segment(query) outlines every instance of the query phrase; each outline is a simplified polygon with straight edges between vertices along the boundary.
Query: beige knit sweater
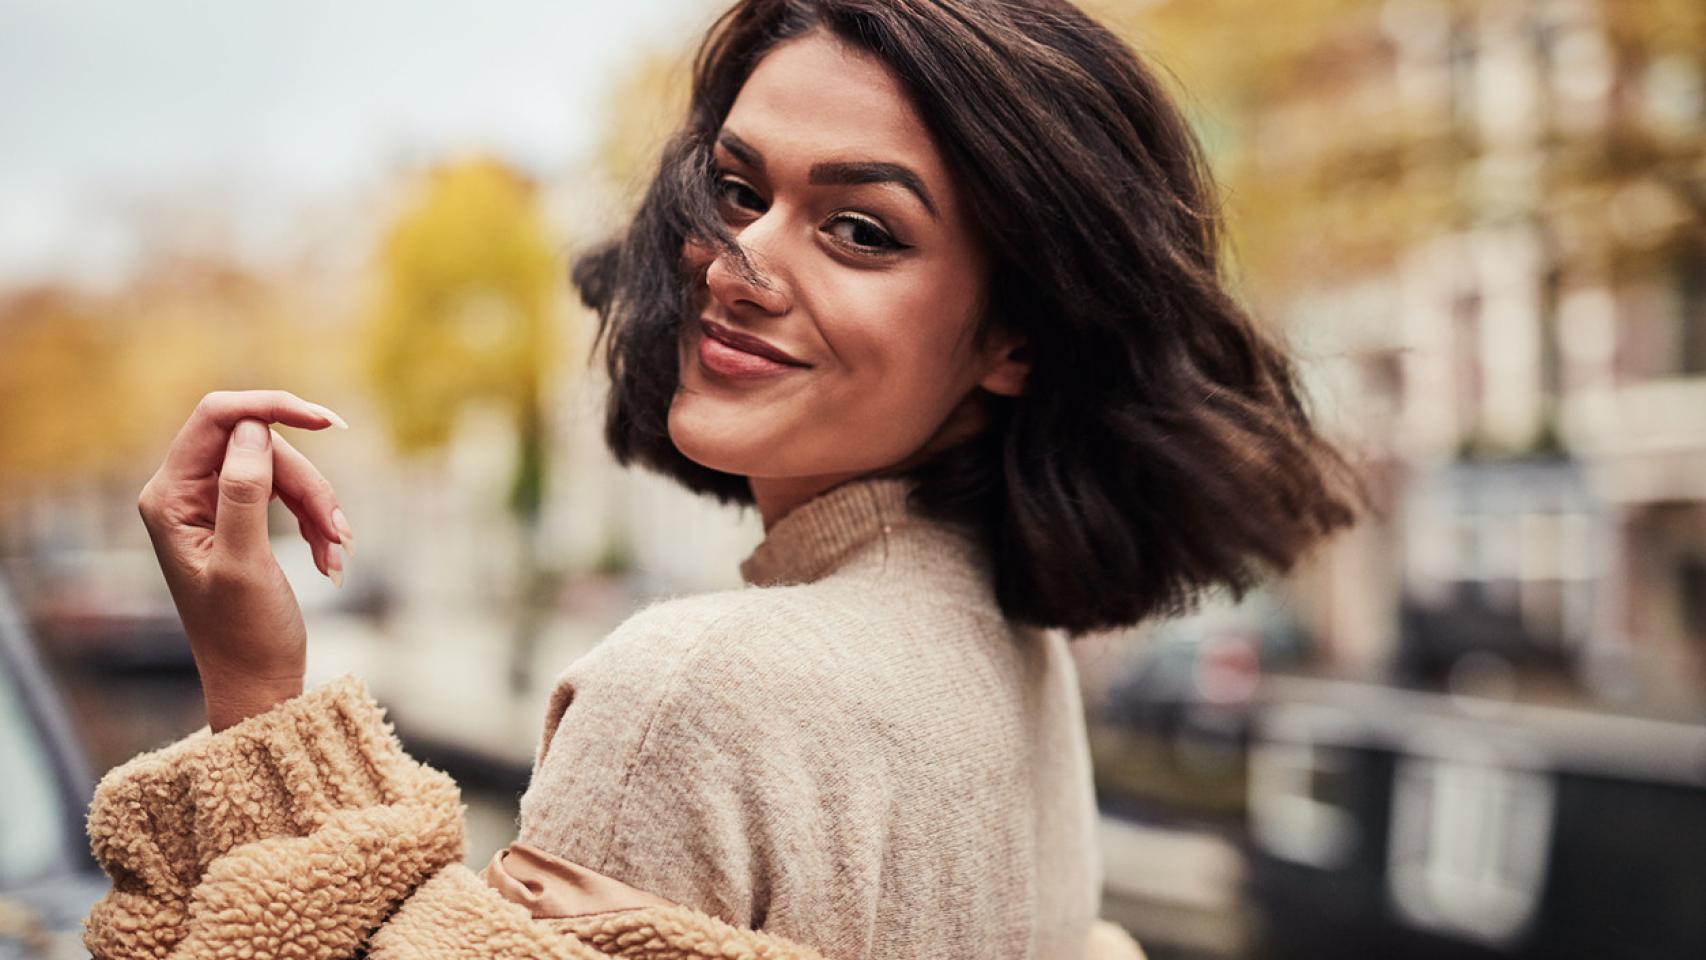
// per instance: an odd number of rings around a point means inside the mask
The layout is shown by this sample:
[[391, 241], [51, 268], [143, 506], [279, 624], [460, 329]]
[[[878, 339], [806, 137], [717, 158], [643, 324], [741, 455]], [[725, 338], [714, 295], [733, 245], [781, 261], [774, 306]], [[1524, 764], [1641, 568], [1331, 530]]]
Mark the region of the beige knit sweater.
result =
[[671, 903], [544, 919], [464, 867], [460, 796], [450, 778], [409, 758], [358, 681], [342, 677], [215, 735], [205, 729], [114, 769], [100, 783], [88, 822], [92, 845], [114, 888], [89, 916], [86, 942], [97, 957], [351, 957], [483, 957], [1113, 958], [1138, 955], [1129, 940], [1095, 919], [1100, 883], [1087, 748], [1075, 674], [1062, 636], [1014, 627], [995, 606], [988, 563], [967, 535], [909, 512], [903, 480], [870, 478], [838, 486], [782, 518], [742, 566], [746, 588], [660, 602], [639, 611], [557, 679], [521, 812], [519, 842]]

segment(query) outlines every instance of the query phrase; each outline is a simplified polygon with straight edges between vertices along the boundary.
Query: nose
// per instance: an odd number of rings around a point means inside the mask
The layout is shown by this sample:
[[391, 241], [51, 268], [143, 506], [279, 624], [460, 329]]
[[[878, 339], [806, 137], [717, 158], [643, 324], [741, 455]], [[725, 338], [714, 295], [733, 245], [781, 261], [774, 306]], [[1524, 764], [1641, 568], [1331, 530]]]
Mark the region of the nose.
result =
[[[760, 253], [755, 240], [764, 239], [758, 228], [764, 219], [777, 220], [781, 218], [771, 215], [747, 224], [737, 235], [737, 246], [744, 256], [748, 269], [743, 270], [729, 253], [719, 251], [706, 268], [705, 281], [711, 295], [733, 314], [742, 310], [756, 310], [768, 315], [780, 315], [788, 310], [789, 298], [783, 285], [777, 278], [773, 258]], [[767, 224], [772, 233], [778, 223]]]

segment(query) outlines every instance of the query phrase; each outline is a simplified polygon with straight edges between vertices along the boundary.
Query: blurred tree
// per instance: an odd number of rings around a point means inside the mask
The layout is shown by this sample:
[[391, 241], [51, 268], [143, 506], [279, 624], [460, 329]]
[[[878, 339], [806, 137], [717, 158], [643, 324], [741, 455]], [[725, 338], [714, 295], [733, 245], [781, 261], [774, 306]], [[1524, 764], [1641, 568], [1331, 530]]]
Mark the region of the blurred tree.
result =
[[1086, 0], [1085, 7], [1135, 46], [1175, 82], [1174, 91], [1203, 142], [1221, 188], [1228, 229], [1230, 279], [1258, 306], [1270, 306], [1301, 287], [1334, 275], [1352, 274], [1387, 256], [1402, 240], [1448, 216], [1439, 191], [1408, 189], [1399, 147], [1416, 128], [1405, 126], [1392, 90], [1369, 85], [1368, 75], [1390, 64], [1390, 52], [1378, 25], [1384, 4], [1373, 0], [1215, 0], [1159, 0], [1136, 4], [1120, 0]]
[[[363, 329], [367, 369], [397, 450], [408, 455], [441, 447], [451, 439], [460, 409], [470, 402], [500, 400], [524, 423], [541, 405], [541, 390], [559, 360], [559, 330], [552, 306], [557, 264], [528, 181], [497, 160], [481, 159], [437, 167], [386, 236], [378, 261], [379, 295]], [[520, 514], [537, 507], [536, 501], [524, 500], [516, 505]]]
[[178, 252], [154, 257], [118, 292], [99, 293], [49, 285], [15, 291], [0, 300], [0, 500], [88, 485], [142, 485], [197, 398], [211, 390], [300, 384], [302, 370], [325, 362], [303, 341], [300, 313], [286, 285], [258, 277], [220, 255]]
[[123, 344], [98, 304], [61, 289], [42, 288], [19, 293], [0, 305], [0, 496], [18, 493], [27, 485], [55, 483], [79, 474], [104, 471], [129, 452], [110, 442], [117, 429], [115, 412], [124, 408], [119, 381]]
[[1160, 54], [1162, 64], [1182, 81], [1187, 99], [1217, 111], [1238, 107], [1264, 95], [1275, 81], [1283, 83], [1299, 58], [1313, 52], [1324, 37], [1378, 11], [1380, 4], [1371, 0], [1245, 0], [1146, 0], [1081, 0], [1085, 10], [1147, 54]]
[[626, 191], [633, 192], [644, 186], [646, 177], [655, 167], [667, 137], [686, 116], [691, 78], [689, 53], [669, 50], [649, 50], [638, 57], [616, 83], [608, 104], [606, 131], [597, 155], [597, 164], [602, 177]]
[[397, 450], [413, 455], [443, 447], [452, 438], [459, 412], [471, 403], [498, 403], [510, 412], [516, 426], [517, 450], [508, 508], [521, 527], [521, 610], [511, 674], [517, 684], [523, 683], [548, 583], [538, 561], [538, 525], [549, 467], [547, 387], [562, 358], [563, 335], [555, 308], [558, 263], [536, 203], [534, 185], [515, 170], [496, 159], [480, 158], [437, 166], [388, 233], [378, 257], [379, 291], [363, 331], [368, 372]]
[[1575, 166], [1579, 179], [1607, 193], [1636, 184], [1656, 189], [1662, 197], [1654, 202], [1674, 206], [1667, 229], [1659, 229], [1652, 247], [1671, 248], [1681, 236], [1697, 245], [1706, 242], [1706, 139], [1700, 127], [1706, 120], [1706, 4], [1696, 0], [1605, 0], [1603, 8], [1606, 30], [1621, 68], [1621, 106], [1614, 129], [1588, 160]]
[[[1706, 58], [1706, 5], [1696, 0], [1600, 0], [1567, 8], [1609, 45], [1612, 90], [1609, 124], [1571, 132], [1556, 126], [1553, 80], [1561, 5], [1527, 0], [1214, 0], [1084, 0], [1084, 6], [1176, 77], [1181, 99], [1205, 143], [1223, 191], [1236, 281], [1264, 313], [1310, 289], [1387, 270], [1401, 251], [1424, 239], [1487, 221], [1532, 218], [1563, 237], [1563, 246], [1591, 261], [1662, 258], [1706, 223], [1706, 139], [1698, 135]], [[1540, 84], [1535, 112], [1544, 161], [1532, 172], [1487, 163], [1487, 132], [1475, 115], [1488, 87], [1480, 46], [1488, 23], [1514, 24]], [[1400, 79], [1396, 39], [1438, 44], [1435, 79]], [[1622, 194], [1663, 222], [1629, 244], [1606, 219]], [[1404, 85], [1437, 84], [1438, 95], [1409, 96]]]
[[1698, 61], [1706, 61], [1706, 5], [1694, 0], [1608, 0], [1604, 5], [1604, 13], [1615, 35], [1628, 47], [1661, 55], [1672, 54], [1690, 57]]

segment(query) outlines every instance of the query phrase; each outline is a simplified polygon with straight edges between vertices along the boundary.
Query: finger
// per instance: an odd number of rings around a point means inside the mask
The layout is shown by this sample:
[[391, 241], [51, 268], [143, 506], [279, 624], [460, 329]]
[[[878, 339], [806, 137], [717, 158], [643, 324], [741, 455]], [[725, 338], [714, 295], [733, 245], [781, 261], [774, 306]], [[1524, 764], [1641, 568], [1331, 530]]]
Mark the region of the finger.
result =
[[347, 426], [337, 414], [322, 406], [305, 401], [286, 391], [259, 390], [209, 393], [202, 399], [171, 443], [162, 471], [169, 480], [198, 479], [217, 469], [225, 453], [229, 433], [238, 420], [245, 418], [315, 430], [333, 426]]
[[[275, 494], [297, 518], [299, 531], [309, 547], [317, 570], [323, 575], [327, 573], [326, 560], [326, 548], [330, 543], [306, 507], [292, 497], [278, 493], [275, 480]], [[277, 439], [276, 434], [274, 440], [276, 445]]]
[[300, 504], [325, 537], [330, 541], [341, 544], [353, 554], [353, 532], [337, 501], [335, 490], [310, 460], [275, 431], [272, 438], [274, 458], [274, 485], [281, 493]]
[[325, 538], [311, 520], [299, 516], [298, 528], [304, 538], [308, 541], [317, 569], [337, 587], [343, 586], [343, 560], [339, 545]]
[[299, 519], [298, 526], [302, 536], [309, 546], [312, 558], [317, 570], [324, 576], [328, 573], [326, 554], [330, 544], [309, 521]]
[[248, 559], [270, 551], [267, 533], [267, 510], [273, 490], [273, 463], [270, 431], [259, 419], [241, 419], [233, 427], [219, 475], [217, 504], [214, 527], [214, 550], [233, 558]]
[[310, 547], [312, 557], [318, 571], [332, 581], [335, 586], [341, 587], [343, 579], [343, 561], [339, 546], [326, 538], [307, 515], [306, 509], [289, 497], [280, 496], [281, 500], [297, 514], [299, 531]]

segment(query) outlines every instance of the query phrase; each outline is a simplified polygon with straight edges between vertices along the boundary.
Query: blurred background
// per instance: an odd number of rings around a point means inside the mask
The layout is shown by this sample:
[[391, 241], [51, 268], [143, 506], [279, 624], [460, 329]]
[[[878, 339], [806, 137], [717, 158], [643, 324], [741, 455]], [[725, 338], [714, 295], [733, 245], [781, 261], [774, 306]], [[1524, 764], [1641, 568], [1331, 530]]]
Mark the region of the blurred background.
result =
[[[1706, 957], [1706, 4], [1684, 0], [1094, 0], [1085, 5], [1170, 72], [1224, 184], [1234, 286], [1297, 350], [1319, 417], [1368, 474], [1377, 513], [1242, 601], [1214, 596], [1198, 614], [1076, 644], [1092, 732], [1107, 873], [1104, 907], [1157, 957]], [[684, 103], [687, 53], [723, 4], [701, 0], [637, 0], [615, 5], [386, 1], [233, 4], [0, 1], [0, 665], [0, 955], [79, 956], [76, 923], [106, 883], [90, 872], [80, 822], [94, 775], [204, 723], [193, 666], [134, 504], [179, 424], [206, 391], [280, 386], [340, 411], [354, 430], [292, 437], [335, 483], [361, 543], [341, 592], [318, 576], [287, 512], [275, 512], [277, 549], [309, 619], [311, 682], [351, 670], [365, 678], [416, 755], [455, 774], [470, 806], [471, 863], [509, 842], [553, 677], [648, 598], [739, 585], [735, 564], [760, 538], [758, 521], [613, 466], [600, 443], [601, 372], [587, 360], [592, 327], [564, 279], [568, 258], [619, 225]]]

